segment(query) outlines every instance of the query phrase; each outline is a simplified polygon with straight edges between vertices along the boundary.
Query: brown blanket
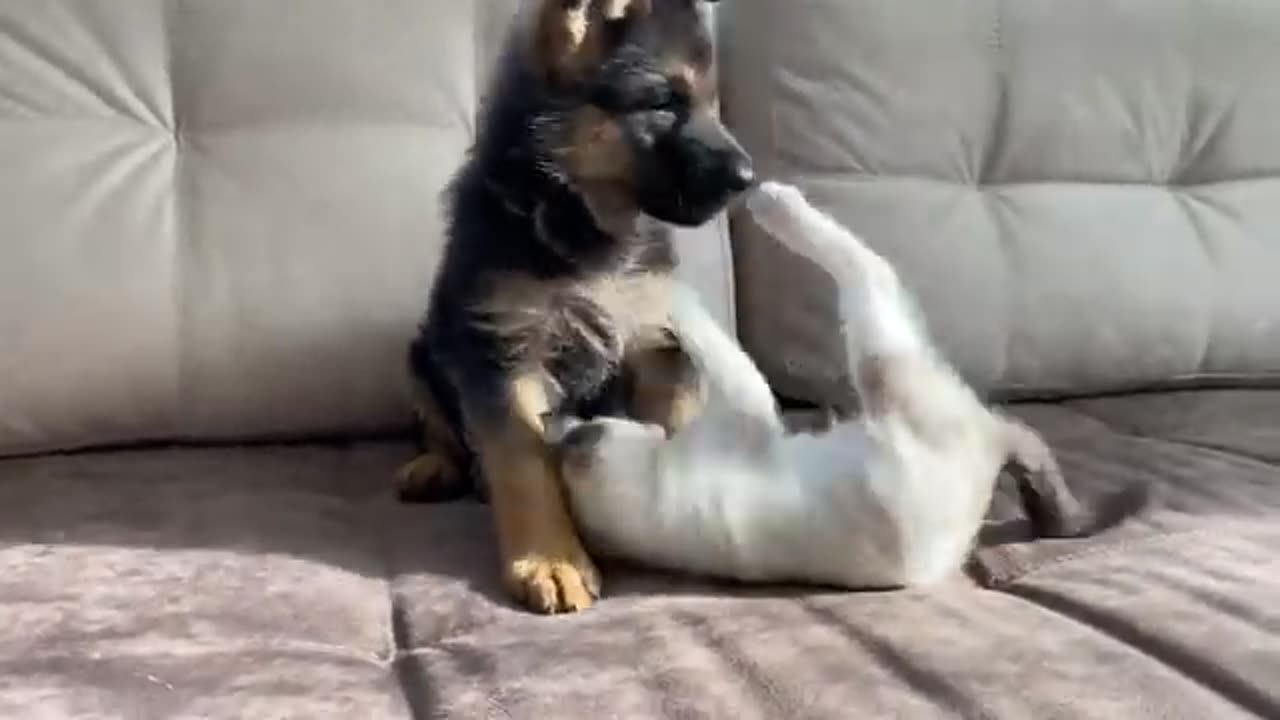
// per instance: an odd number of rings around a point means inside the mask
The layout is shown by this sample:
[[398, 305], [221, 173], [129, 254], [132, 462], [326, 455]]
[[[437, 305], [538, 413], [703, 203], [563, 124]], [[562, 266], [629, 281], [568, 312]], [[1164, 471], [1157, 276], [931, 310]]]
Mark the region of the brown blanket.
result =
[[[734, 587], [611, 567], [605, 601], [581, 616], [542, 618], [514, 609], [498, 589], [486, 507], [472, 505], [402, 506], [393, 501], [387, 475], [408, 449], [390, 444], [136, 451], [0, 461], [0, 718], [405, 718], [409, 717], [622, 718], [848, 718], [852, 717], [1177, 718], [1280, 716], [1280, 392], [1218, 392], [1139, 396], [1017, 408], [1056, 446], [1069, 478], [1085, 499], [1100, 499], [1111, 526], [1094, 538], [986, 548], [978, 556], [974, 571], [990, 588], [964, 577], [936, 592], [853, 594], [814, 589]], [[1141, 496], [1116, 492], [1132, 485], [1148, 488]]]

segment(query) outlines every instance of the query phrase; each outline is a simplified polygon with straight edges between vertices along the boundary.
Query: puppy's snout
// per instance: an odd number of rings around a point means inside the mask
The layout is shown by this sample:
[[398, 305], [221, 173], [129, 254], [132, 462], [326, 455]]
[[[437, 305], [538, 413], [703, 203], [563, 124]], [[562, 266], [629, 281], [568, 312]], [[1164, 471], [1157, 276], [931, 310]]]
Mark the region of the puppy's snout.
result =
[[755, 182], [756, 176], [751, 156], [728, 134], [723, 132], [708, 145], [709, 153], [713, 159], [711, 163], [713, 178], [713, 184], [729, 194], [736, 194], [748, 190]]
[[690, 142], [701, 148], [706, 176], [712, 186], [731, 194], [743, 192], [751, 187], [756, 177], [751, 156], [715, 118], [708, 115], [692, 118], [686, 130]]
[[754, 185], [756, 177], [751, 158], [742, 152], [737, 152], [724, 163], [724, 177], [723, 184], [730, 192], [737, 193], [745, 191]]

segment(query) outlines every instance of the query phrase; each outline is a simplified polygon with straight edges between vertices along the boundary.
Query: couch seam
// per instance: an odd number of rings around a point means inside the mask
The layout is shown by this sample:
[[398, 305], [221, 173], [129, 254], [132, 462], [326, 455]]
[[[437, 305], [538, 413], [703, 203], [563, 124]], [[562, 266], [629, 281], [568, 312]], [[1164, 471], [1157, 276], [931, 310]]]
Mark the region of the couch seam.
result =
[[[278, 641], [257, 639], [251, 641], [222, 643], [217, 645], [207, 645], [182, 654], [193, 656], [217, 654], [240, 654], [258, 652], [306, 654], [315, 654], [355, 661], [374, 667], [385, 668], [387, 664], [381, 654], [363, 651], [345, 645], [299, 640], [284, 640]], [[128, 658], [146, 656], [146, 652], [116, 652], [94, 653], [93, 659]], [[67, 653], [47, 653], [45, 657], [82, 657], [84, 653]]]
[[1145, 434], [1119, 426], [1101, 416], [1082, 409], [1069, 402], [1060, 405], [1065, 409], [1098, 423], [1111, 433], [1118, 436], [1168, 446], [1189, 448], [1220, 456], [1236, 459], [1270, 468], [1277, 468], [1280, 463], [1225, 448]]
[[1203, 338], [1193, 372], [1201, 372], [1206, 366], [1212, 344], [1217, 306], [1220, 300], [1217, 291], [1221, 262], [1212, 247], [1210, 236], [1204, 224], [1192, 207], [1190, 194], [1170, 187], [1175, 204], [1182, 210], [1195, 237], [1211, 268], [1208, 274], [1208, 281], [1211, 286], [1209, 295], [1213, 302], [1206, 317]]
[[993, 0], [994, 6], [991, 31], [991, 49], [995, 52], [992, 61], [994, 71], [993, 74], [996, 86], [995, 113], [991, 123], [987, 145], [975, 173], [974, 184], [981, 189], [988, 186], [987, 180], [990, 176], [1003, 148], [999, 145], [1001, 137], [1007, 129], [1008, 117], [1008, 78], [1006, 49], [1003, 24], [1004, 6], [1003, 0]]
[[1006, 324], [1001, 328], [1002, 342], [998, 365], [990, 382], [997, 387], [1001, 385], [1010, 372], [1015, 341], [1015, 325], [1013, 318], [1016, 301], [1013, 285], [1021, 275], [1019, 270], [1020, 264], [1017, 258], [1016, 241], [1006, 226], [1001, 199], [998, 193], [979, 192], [995, 235], [994, 244], [1002, 259], [1001, 265], [1005, 273], [1004, 292], [1004, 310], [1006, 317]]
[[1251, 453], [1242, 452], [1225, 446], [1206, 443], [1201, 443], [1184, 440], [1165, 439], [1144, 435], [1134, 434], [1129, 437], [1158, 442], [1195, 449], [1217, 455], [1221, 455], [1258, 464], [1280, 469], [1280, 460], [1275, 460]]
[[1275, 391], [1280, 389], [1280, 372], [1265, 371], [1257, 373], [1206, 373], [1180, 374], [1158, 380], [1115, 383], [1090, 390], [1072, 390], [1059, 386], [1039, 386], [1028, 384], [1003, 384], [989, 391], [992, 396], [1007, 404], [1044, 403], [1062, 403], [1076, 400], [1135, 395], [1148, 395], [1203, 390], [1235, 389], [1261, 391]]
[[188, 380], [190, 374], [184, 327], [187, 316], [186, 288], [189, 284], [190, 252], [189, 222], [185, 194], [187, 190], [187, 149], [183, 141], [185, 129], [180, 98], [180, 84], [177, 77], [178, 60], [175, 49], [177, 42], [176, 36], [179, 25], [180, 3], [167, 2], [163, 9], [165, 44], [165, 71], [169, 86], [171, 137], [173, 152], [173, 175], [171, 189], [173, 200], [173, 255], [172, 296], [174, 319], [174, 382], [170, 431], [161, 435], [171, 437], [183, 435], [187, 420], [185, 411]]
[[1014, 284], [1021, 277], [1016, 256], [1016, 243], [1012, 238], [1003, 216], [1001, 199], [998, 193], [987, 192], [986, 183], [1002, 150], [998, 145], [1007, 127], [1008, 119], [1008, 75], [1003, 23], [1004, 0], [993, 0], [992, 39], [994, 54], [993, 60], [996, 97], [995, 110], [986, 147], [974, 178], [974, 182], [992, 225], [997, 249], [1002, 253], [1002, 266], [1005, 273], [1004, 290], [1004, 310], [1006, 322], [1001, 329], [1003, 337], [1001, 351], [991, 384], [1000, 384], [1009, 374], [1015, 339], [1014, 308], [1016, 304]]
[[[1215, 179], [1186, 183], [1160, 182], [1145, 180], [1131, 180], [1108, 178], [1059, 178], [1047, 177], [1035, 179], [1011, 180], [996, 182], [981, 182], [976, 185], [981, 190], [1013, 190], [1041, 186], [1095, 186], [1119, 188], [1176, 189], [1190, 192], [1201, 189], [1246, 183], [1280, 181], [1280, 167]], [[975, 187], [973, 183], [953, 178], [914, 172], [872, 173], [814, 169], [795, 169], [793, 173], [802, 176], [832, 176], [840, 180], [862, 182], [887, 181], [915, 181], [967, 187]]]
[[1165, 544], [1168, 540], [1180, 540], [1185, 537], [1207, 534], [1214, 530], [1210, 528], [1193, 528], [1162, 531], [1138, 538], [1125, 539], [1094, 546], [1047, 559], [1007, 578], [998, 580], [982, 585], [983, 589], [998, 592], [1002, 592], [1029, 578], [1059, 569], [1080, 560], [1107, 557], [1145, 546]]
[[378, 661], [397, 690], [411, 718], [418, 720], [432, 715], [430, 707], [434, 702], [430, 694], [429, 680], [425, 676], [421, 678], [421, 692], [412, 692], [408, 674], [416, 670], [402, 662], [411, 657], [408, 639], [410, 635], [406, 625], [407, 619], [398, 601], [394, 583], [398, 574], [392, 559], [392, 547], [394, 543], [385, 532], [386, 524], [378, 521], [378, 498], [364, 503], [362, 508], [366, 523], [372, 526], [375, 548], [382, 560], [382, 569], [385, 603], [384, 632], [385, 653], [377, 654]]

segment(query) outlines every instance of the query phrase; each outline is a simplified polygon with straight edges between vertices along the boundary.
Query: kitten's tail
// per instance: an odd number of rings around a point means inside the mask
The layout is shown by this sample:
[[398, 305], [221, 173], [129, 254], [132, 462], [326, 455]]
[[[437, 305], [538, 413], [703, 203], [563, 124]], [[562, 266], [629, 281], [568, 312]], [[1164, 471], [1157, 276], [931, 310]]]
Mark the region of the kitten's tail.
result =
[[741, 347], [708, 312], [696, 292], [678, 281], [673, 288], [671, 315], [672, 329], [683, 351], [694, 364], [708, 391], [706, 403], [695, 423], [753, 431], [772, 436], [783, 430], [777, 404], [767, 381], [753, 361]]

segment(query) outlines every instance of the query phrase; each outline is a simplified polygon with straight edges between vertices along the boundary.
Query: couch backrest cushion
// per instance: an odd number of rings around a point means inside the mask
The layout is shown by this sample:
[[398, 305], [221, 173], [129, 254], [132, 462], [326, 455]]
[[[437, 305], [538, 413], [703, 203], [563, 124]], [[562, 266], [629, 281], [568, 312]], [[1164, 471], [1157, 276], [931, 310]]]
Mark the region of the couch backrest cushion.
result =
[[[1158, 384], [1277, 380], [1280, 373], [1280, 4], [1271, 2], [1132, 0], [805, 0], [737, 0], [723, 9], [726, 112], [763, 172], [794, 182], [894, 261], [920, 298], [933, 332], [967, 377], [982, 388], [1006, 395], [1084, 393]], [[834, 325], [830, 279], [735, 217], [739, 333], [782, 392], [810, 401], [849, 397]]]
[[[0, 6], [0, 454], [152, 439], [217, 439], [371, 431], [401, 425], [409, 418], [403, 352], [421, 312], [442, 245], [438, 195], [468, 144], [484, 79], [517, 4], [516, 0], [227, 0], [181, 3], [159, 0], [21, 0]], [[690, 274], [728, 323], [731, 319], [727, 233], [722, 223], [681, 244]]]

